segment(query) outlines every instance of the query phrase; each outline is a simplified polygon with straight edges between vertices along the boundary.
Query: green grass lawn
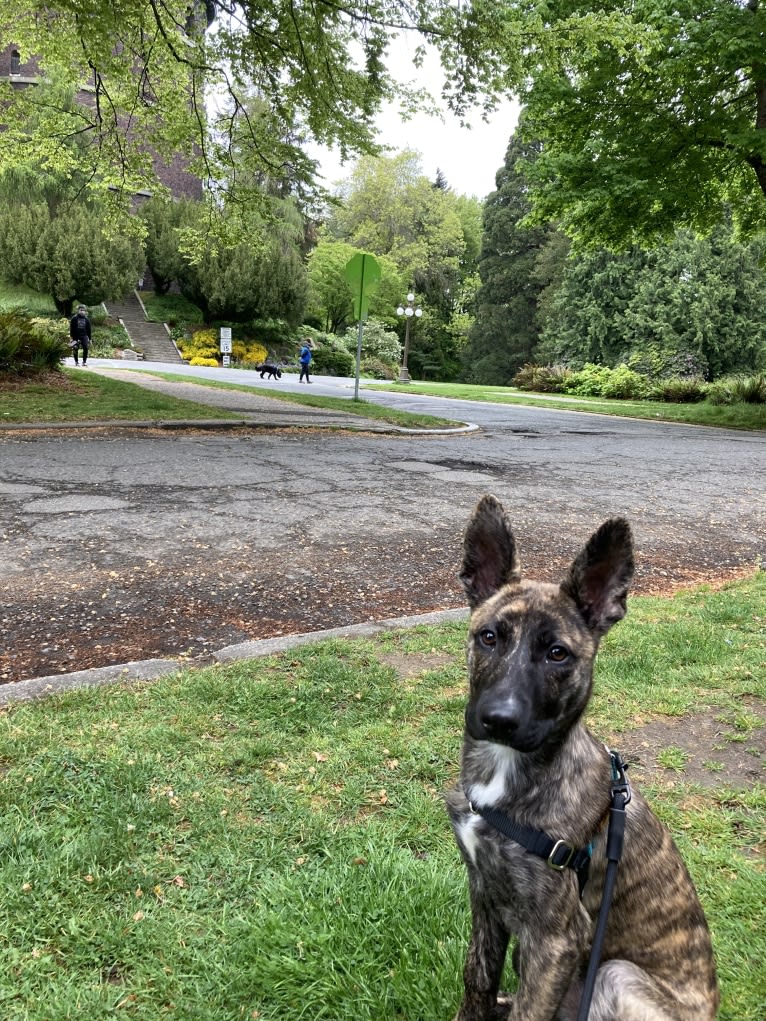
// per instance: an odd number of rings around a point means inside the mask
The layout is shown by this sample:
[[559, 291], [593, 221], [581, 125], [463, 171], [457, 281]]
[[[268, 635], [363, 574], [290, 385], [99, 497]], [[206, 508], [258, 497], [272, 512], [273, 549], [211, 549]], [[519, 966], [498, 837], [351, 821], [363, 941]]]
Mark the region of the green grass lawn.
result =
[[[14, 380], [12, 389], [3, 389], [0, 383], [0, 423], [25, 423], [145, 420], [194, 419], [236, 419], [242, 417], [231, 412], [152, 392], [134, 384], [78, 370], [66, 369], [38, 381], [32, 378], [20, 384]], [[362, 400], [280, 393], [270, 389], [225, 383], [177, 374], [152, 373], [158, 377], [212, 387], [253, 392], [274, 400], [336, 410], [365, 419], [385, 422], [413, 429], [435, 428], [459, 424], [449, 420], [387, 408]]]
[[27, 423], [137, 420], [220, 419], [241, 417], [222, 410], [151, 392], [136, 385], [89, 373], [88, 370], [65, 369], [41, 379], [32, 378], [23, 382], [14, 381], [13, 389], [4, 389], [0, 385], [0, 423]]
[[43, 315], [58, 314], [52, 297], [22, 285], [14, 285], [0, 279], [0, 311], [9, 311], [15, 309], [25, 309], [33, 315]]
[[413, 382], [409, 384], [382, 384], [373, 388], [407, 393], [414, 393], [466, 400], [534, 406], [547, 408], [687, 424], [704, 425], [755, 431], [766, 430], [766, 405], [744, 403], [726, 406], [717, 406], [709, 403], [681, 404], [647, 401], [607, 400], [601, 398], [534, 395], [511, 388], [447, 383]]
[[[136, 385], [65, 368], [58, 379], [50, 377], [2, 392], [0, 420], [8, 422], [85, 421], [93, 420], [237, 418], [234, 414], [149, 392]], [[406, 387], [393, 387], [404, 392], [417, 392], [453, 398], [566, 409], [742, 429], [766, 429], [766, 406], [744, 404], [722, 407], [703, 404], [691, 405], [661, 405], [650, 402], [608, 402], [585, 398], [572, 401], [536, 399], [507, 389], [444, 384], [413, 383]], [[199, 377], [156, 372], [154, 376], [206, 386], [254, 392], [275, 400], [340, 411], [376, 421], [383, 421], [409, 428], [439, 428], [463, 424], [453, 420], [391, 409], [367, 401], [282, 392], [269, 388], [210, 380]]]
[[284, 391], [277, 391], [272, 388], [253, 386], [177, 374], [156, 372], [151, 374], [161, 378], [183, 382], [189, 382], [214, 388], [249, 391], [282, 402], [338, 411], [348, 414], [356, 414], [368, 419], [387, 422], [410, 428], [435, 428], [455, 426], [464, 424], [452, 420], [421, 414], [407, 412], [389, 408], [360, 399], [331, 397]]
[[[101, 1021], [105, 1018], [290, 1021], [446, 1021], [457, 1009], [469, 923], [466, 882], [440, 797], [457, 776], [464, 700], [463, 624], [387, 633], [374, 639], [327, 642], [270, 658], [186, 672], [156, 683], [77, 692], [0, 712], [0, 1010], [5, 1021]], [[716, 592], [701, 588], [669, 599], [637, 598], [603, 645], [591, 718], [593, 730], [620, 745], [630, 727], [662, 714], [681, 720], [704, 708], [726, 715], [766, 699], [764, 604], [766, 576], [761, 573]], [[766, 871], [764, 867], [765, 785], [697, 787], [684, 779], [671, 755], [667, 781], [645, 784], [644, 791], [673, 832], [698, 886], [712, 928], [723, 992], [722, 1021], [761, 1021], [766, 1014]]]

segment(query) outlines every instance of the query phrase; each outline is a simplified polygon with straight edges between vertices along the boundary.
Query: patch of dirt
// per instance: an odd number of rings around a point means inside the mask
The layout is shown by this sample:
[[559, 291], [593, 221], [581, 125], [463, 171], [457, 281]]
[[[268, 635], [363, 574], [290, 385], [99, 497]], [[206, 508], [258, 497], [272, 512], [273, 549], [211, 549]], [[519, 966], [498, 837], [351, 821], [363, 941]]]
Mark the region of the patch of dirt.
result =
[[78, 393], [83, 392], [83, 388], [80, 383], [61, 371], [52, 371], [23, 375], [12, 373], [0, 373], [0, 393], [20, 393], [30, 388], [51, 390], [55, 393], [63, 392]]
[[[53, 549], [46, 561], [0, 582], [0, 684], [143, 659], [165, 657], [205, 664], [215, 651], [230, 644], [466, 606], [458, 576], [461, 539], [443, 527], [425, 545], [420, 537], [403, 538], [395, 543], [366, 539], [342, 544], [311, 542], [289, 549], [265, 550], [244, 542], [234, 551], [218, 551], [205, 543], [191, 543], [185, 550], [152, 562], [120, 550], [119, 557], [100, 548], [100, 540], [77, 536], [79, 568], [76, 572], [58, 563]], [[524, 561], [530, 575], [553, 581], [564, 570], [549, 548], [529, 552]], [[638, 593], [670, 591], [664, 564], [648, 563], [633, 589]], [[674, 562], [674, 589], [712, 577]], [[750, 571], [722, 567], [713, 574], [722, 581]]]
[[618, 735], [612, 743], [631, 766], [630, 775], [638, 780], [672, 784], [680, 779], [706, 787], [716, 787], [726, 784], [745, 786], [766, 782], [766, 703], [756, 699], [747, 699], [737, 713], [715, 709], [676, 718], [664, 717]]
[[435, 670], [451, 665], [454, 660], [454, 656], [444, 653], [385, 653], [377, 652], [376, 657], [381, 664], [392, 667], [402, 680], [409, 680], [426, 671]]
[[368, 541], [333, 549], [322, 543], [265, 552], [245, 543], [234, 553], [218, 553], [203, 543], [153, 563], [127, 556], [118, 563], [98, 549], [100, 544], [87, 538], [81, 541], [83, 569], [75, 572], [56, 569], [54, 557], [35, 571], [25, 571], [0, 583], [0, 684], [161, 656], [200, 663], [211, 662], [211, 653], [226, 645], [462, 606], [463, 600], [457, 577], [456, 542], [423, 545], [422, 540], [406, 540], [393, 545]]

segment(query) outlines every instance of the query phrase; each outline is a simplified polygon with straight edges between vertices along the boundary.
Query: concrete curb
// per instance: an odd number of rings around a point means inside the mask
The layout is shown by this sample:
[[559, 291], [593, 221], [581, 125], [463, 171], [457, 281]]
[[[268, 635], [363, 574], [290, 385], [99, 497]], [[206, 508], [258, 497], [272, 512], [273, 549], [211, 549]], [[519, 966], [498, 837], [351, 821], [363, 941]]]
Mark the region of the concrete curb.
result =
[[52, 675], [0, 686], [0, 708], [14, 703], [29, 701], [86, 687], [94, 687], [127, 681], [150, 681], [179, 671], [180, 667], [178, 661], [158, 659], [151, 659], [58, 675]]
[[285, 650], [334, 638], [343, 639], [372, 636], [387, 631], [430, 625], [467, 619], [468, 610], [454, 609], [413, 616], [386, 619], [381, 621], [358, 624], [350, 626], [269, 639], [257, 640], [226, 647], [213, 654], [215, 660], [221, 663], [265, 656], [281, 652]]
[[[150, 659], [56, 675], [36, 678], [0, 686], [0, 708], [76, 690], [113, 684], [151, 681], [190, 669], [202, 669], [198, 666], [167, 659]], [[225, 647], [213, 654], [214, 661], [221, 664], [264, 657], [330, 639], [349, 639], [372, 636], [389, 631], [467, 620], [469, 611], [463, 609], [452, 609], [417, 615], [392, 618], [344, 627], [246, 642]]]
[[251, 419], [214, 419], [180, 420], [99, 420], [83, 422], [35, 423], [0, 423], [0, 431], [22, 432], [27, 431], [43, 432], [48, 431], [93, 430], [139, 430], [143, 429], [178, 430], [230, 430], [244, 428], [254, 430], [307, 429], [343, 430], [353, 432], [374, 432], [384, 434], [398, 434], [414, 436], [447, 435], [475, 432], [481, 430], [477, 424], [467, 423], [461, 426], [427, 429], [417, 429], [376, 422], [375, 420], [364, 420], [358, 423], [345, 420], [322, 422], [281, 422], [255, 421]]

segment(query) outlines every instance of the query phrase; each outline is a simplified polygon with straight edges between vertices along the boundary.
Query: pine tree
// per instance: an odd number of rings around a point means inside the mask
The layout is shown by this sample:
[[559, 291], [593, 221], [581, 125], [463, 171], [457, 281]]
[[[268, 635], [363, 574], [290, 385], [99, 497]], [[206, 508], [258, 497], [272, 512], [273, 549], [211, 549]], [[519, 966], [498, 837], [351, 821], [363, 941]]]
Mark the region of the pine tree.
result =
[[544, 364], [562, 363], [573, 368], [580, 368], [586, 362], [613, 366], [629, 359], [630, 343], [627, 332], [626, 310], [635, 297], [639, 279], [650, 256], [639, 248], [625, 253], [614, 253], [601, 249], [580, 253], [567, 261], [563, 280], [549, 307], [545, 326], [538, 349], [538, 360]]
[[539, 338], [538, 301], [550, 278], [540, 278], [538, 260], [556, 230], [551, 226], [528, 228], [520, 223], [530, 210], [526, 181], [515, 169], [519, 158], [533, 159], [540, 149], [539, 143], [523, 142], [518, 134], [513, 134], [507, 150], [504, 165], [497, 173], [497, 190], [488, 197], [484, 211], [482, 248], [478, 266], [482, 284], [477, 296], [476, 320], [470, 332], [464, 358], [464, 377], [467, 381], [503, 385], [510, 383], [517, 370], [532, 359]]
[[59, 312], [68, 317], [76, 300], [92, 306], [111, 298], [119, 298], [134, 286], [145, 264], [143, 249], [134, 238], [110, 237], [103, 233], [101, 210], [80, 205], [64, 208], [61, 215], [53, 215], [43, 202], [31, 205], [20, 205], [4, 210], [0, 216], [0, 262], [7, 280], [21, 283], [51, 296]]
[[194, 204], [185, 199], [177, 202], [163, 196], [155, 196], [140, 208], [140, 215], [146, 225], [145, 247], [147, 264], [152, 275], [155, 294], [166, 294], [172, 283], [180, 277], [185, 262], [179, 248], [179, 229], [184, 225], [187, 210], [194, 210]]
[[723, 223], [709, 239], [701, 239], [687, 231], [678, 231], [672, 241], [649, 251], [638, 247], [619, 254], [603, 250], [582, 252], [567, 261], [564, 279], [549, 308], [538, 355], [541, 362], [562, 363], [578, 369], [587, 361], [612, 367], [624, 362], [653, 377], [701, 375], [713, 379], [731, 372], [758, 370], [766, 358], [766, 312], [762, 299], [766, 278], [762, 267], [763, 247], [758, 241], [742, 244], [733, 241], [731, 224]]

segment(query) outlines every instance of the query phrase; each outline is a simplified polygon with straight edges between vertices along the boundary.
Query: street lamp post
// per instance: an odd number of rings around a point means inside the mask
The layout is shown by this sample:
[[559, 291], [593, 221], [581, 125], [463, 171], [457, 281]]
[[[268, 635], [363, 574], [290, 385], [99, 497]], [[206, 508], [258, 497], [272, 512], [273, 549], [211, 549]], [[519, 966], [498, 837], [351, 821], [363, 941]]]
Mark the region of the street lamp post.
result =
[[411, 292], [407, 294], [407, 306], [400, 305], [396, 310], [398, 315], [406, 317], [404, 351], [399, 380], [400, 383], [409, 383], [411, 380], [408, 370], [408, 364], [410, 333], [410, 328], [412, 319], [422, 317], [422, 309], [415, 304], [415, 294]]

